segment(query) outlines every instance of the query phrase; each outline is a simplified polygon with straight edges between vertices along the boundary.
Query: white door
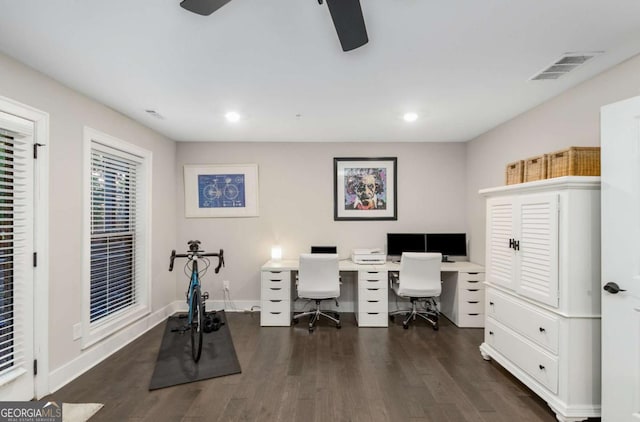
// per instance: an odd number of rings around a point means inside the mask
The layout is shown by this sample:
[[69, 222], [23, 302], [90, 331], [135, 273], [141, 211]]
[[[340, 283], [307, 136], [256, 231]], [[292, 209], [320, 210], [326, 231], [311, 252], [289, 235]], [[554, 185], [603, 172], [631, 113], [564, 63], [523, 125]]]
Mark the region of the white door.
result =
[[[640, 421], [640, 96], [632, 99], [606, 106], [601, 109], [602, 209], [602, 283], [609, 291], [602, 290], [602, 414], [604, 422], [617, 422]], [[616, 285], [623, 290], [616, 293]]]
[[34, 371], [34, 303], [33, 222], [34, 202], [33, 185], [34, 181], [33, 164], [33, 123], [9, 114], [0, 112], [0, 401], [28, 400], [34, 397], [35, 392]]
[[486, 253], [487, 257], [486, 280], [510, 289], [514, 289], [515, 254], [513, 247], [513, 242], [515, 241], [514, 224], [514, 198], [510, 197], [496, 197], [487, 200], [487, 238]]
[[555, 193], [544, 193], [546, 194], [527, 195], [520, 198], [520, 203], [517, 209], [518, 215], [516, 219], [519, 225], [516, 248], [519, 261], [518, 272], [516, 276], [516, 291], [521, 295], [558, 308], [559, 299], [558, 288], [558, 245], [559, 195]]

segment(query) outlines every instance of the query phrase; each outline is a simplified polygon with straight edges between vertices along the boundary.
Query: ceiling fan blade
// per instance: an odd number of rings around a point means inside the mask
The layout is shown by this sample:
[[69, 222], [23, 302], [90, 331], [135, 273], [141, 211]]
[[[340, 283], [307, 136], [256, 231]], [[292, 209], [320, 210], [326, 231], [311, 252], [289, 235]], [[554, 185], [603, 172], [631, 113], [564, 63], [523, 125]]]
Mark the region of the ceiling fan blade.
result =
[[367, 43], [368, 39], [364, 20], [359, 0], [326, 0], [335, 27], [342, 46], [343, 51], [349, 51], [357, 48]]
[[194, 13], [206, 16], [210, 15], [217, 10], [232, 0], [184, 0], [179, 4], [183, 8]]

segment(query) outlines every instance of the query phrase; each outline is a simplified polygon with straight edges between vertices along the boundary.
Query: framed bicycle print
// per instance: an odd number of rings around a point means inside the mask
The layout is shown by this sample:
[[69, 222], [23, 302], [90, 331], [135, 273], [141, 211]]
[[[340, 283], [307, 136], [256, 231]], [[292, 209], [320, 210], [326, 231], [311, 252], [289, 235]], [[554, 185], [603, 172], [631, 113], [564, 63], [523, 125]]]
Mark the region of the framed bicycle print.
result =
[[258, 216], [258, 169], [257, 164], [225, 164], [221, 165], [184, 165], [185, 201], [185, 217], [189, 218], [208, 217], [251, 217]]
[[334, 220], [397, 220], [397, 157], [386, 157], [384, 158], [334, 158]]

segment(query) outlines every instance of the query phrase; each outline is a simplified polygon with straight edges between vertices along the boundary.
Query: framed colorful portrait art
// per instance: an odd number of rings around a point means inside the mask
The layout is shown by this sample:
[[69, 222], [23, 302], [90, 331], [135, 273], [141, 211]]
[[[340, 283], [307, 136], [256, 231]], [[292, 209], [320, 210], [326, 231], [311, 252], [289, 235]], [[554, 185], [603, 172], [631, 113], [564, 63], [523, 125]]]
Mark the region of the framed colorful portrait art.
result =
[[334, 220], [397, 220], [397, 157], [386, 157], [384, 158], [334, 158]]

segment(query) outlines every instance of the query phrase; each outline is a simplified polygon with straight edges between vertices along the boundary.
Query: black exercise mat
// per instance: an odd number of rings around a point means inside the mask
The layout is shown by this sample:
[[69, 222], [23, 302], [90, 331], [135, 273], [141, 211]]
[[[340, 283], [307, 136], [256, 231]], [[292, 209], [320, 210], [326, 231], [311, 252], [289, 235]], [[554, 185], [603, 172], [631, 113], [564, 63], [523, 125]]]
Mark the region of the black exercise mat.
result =
[[[186, 319], [171, 315], [167, 321], [163, 338], [158, 355], [153, 375], [149, 386], [149, 390], [157, 389], [216, 377], [240, 373], [241, 369], [236, 354], [229, 329], [228, 324], [221, 325], [220, 330], [207, 333], [203, 333], [202, 355], [198, 363], [194, 363], [191, 354], [191, 339], [189, 330], [183, 333], [170, 331], [174, 328], [181, 327], [186, 323]], [[226, 322], [224, 311], [218, 311], [217, 315], [222, 321]]]

